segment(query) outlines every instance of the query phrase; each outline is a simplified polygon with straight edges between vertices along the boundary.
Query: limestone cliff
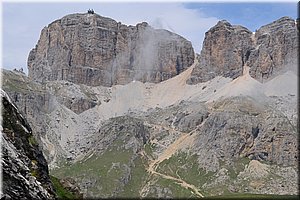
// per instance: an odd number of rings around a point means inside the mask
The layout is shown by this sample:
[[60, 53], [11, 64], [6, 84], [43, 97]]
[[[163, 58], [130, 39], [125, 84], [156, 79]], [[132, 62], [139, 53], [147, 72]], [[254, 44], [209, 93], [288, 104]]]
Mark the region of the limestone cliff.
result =
[[279, 19], [258, 29], [254, 36], [255, 45], [250, 54], [249, 59], [247, 64], [251, 67], [250, 72], [251, 76], [256, 79], [262, 81], [273, 77], [281, 71], [292, 70], [296, 71], [297, 67], [299, 42], [298, 44], [299, 32], [296, 25], [294, 20], [288, 17], [283, 17]]
[[[163, 30], [154, 30], [145, 23], [134, 26], [125, 26], [110, 19], [91, 14], [73, 14], [56, 21], [43, 30], [39, 43], [29, 56], [29, 77], [19, 73], [3, 70], [3, 87], [28, 121], [42, 146], [51, 170], [51, 174], [63, 179], [76, 181], [84, 197], [125, 198], [187, 198], [231, 194], [253, 193], [257, 194], [296, 195], [298, 191], [298, 182], [297, 111], [297, 75], [293, 70], [296, 44], [286, 35], [295, 36], [294, 27], [290, 18], [283, 18], [261, 28], [254, 34], [242, 26], [235, 26], [226, 21], [221, 21], [207, 32], [202, 52], [191, 67], [181, 73], [188, 65], [188, 46], [178, 46], [178, 36]], [[163, 80], [149, 77], [145, 74], [148, 69], [160, 62], [170, 67], [171, 72], [163, 67], [153, 68], [159, 76], [166, 72], [174, 78], [158, 83], [144, 83], [137, 81], [122, 85], [114, 85], [135, 80], [157, 82]], [[157, 43], [148, 41], [158, 41], [157, 33], [171, 36], [166, 40], [160, 41], [159, 51], [154, 51]], [[186, 82], [198, 84], [190, 85]]]
[[87, 14], [71, 14], [53, 22], [43, 29], [39, 40], [36, 46], [29, 54], [28, 61], [29, 77], [38, 82], [58, 80], [66, 80], [74, 83], [95, 86], [110, 86], [118, 84], [125, 84], [135, 80], [139, 80], [143, 82], [159, 82], [170, 78], [180, 73], [189, 67], [194, 62], [194, 52], [191, 43], [177, 34], [161, 29], [154, 29], [145, 22], [133, 26], [129, 26], [119, 23], [112, 19], [95, 14], [85, 13]]
[[199, 65], [195, 67], [192, 73], [192, 78], [189, 80], [194, 83], [205, 82], [219, 75], [221, 76], [235, 78], [242, 74], [242, 68], [245, 62], [246, 58], [246, 53], [249, 47], [253, 45], [251, 38], [252, 33], [244, 27], [240, 26], [234, 26], [224, 20], [219, 22], [207, 32], [206, 32], [202, 50], [199, 59]]
[[232, 25], [228, 22], [224, 20], [219, 22], [207, 32], [206, 32], [202, 50], [199, 59], [199, 64], [194, 69], [188, 83], [194, 84], [207, 81], [217, 76], [223, 76], [232, 78], [236, 78], [241, 75], [244, 67], [246, 65], [250, 67], [250, 75], [254, 78], [262, 82], [277, 75], [281, 71], [297, 68], [298, 36], [298, 31], [294, 20], [288, 17], [283, 17], [275, 21], [260, 28], [254, 33], [244, 27], [240, 26]]

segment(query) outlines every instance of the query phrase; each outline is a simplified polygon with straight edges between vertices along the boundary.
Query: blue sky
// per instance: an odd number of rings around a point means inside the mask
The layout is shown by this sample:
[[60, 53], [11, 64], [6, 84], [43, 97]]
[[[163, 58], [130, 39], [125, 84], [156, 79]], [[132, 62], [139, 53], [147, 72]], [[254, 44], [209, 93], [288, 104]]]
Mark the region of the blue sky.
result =
[[254, 31], [263, 25], [267, 24], [283, 16], [287, 16], [291, 17], [295, 19], [297, 18], [297, 2], [290, 2], [282, 3], [284, 2], [270, 3], [265, 2], [253, 3], [255, 2], [249, 3], [232, 3], [234, 2], [228, 3], [189, 3], [185, 4], [185, 7], [191, 9], [197, 9], [199, 12], [204, 13], [209, 16], [214, 16], [221, 19], [225, 19], [233, 24], [238, 24], [242, 25], [246, 27], [252, 31]]
[[79, 13], [86, 12], [88, 8], [93, 8], [96, 13], [103, 16], [109, 17], [128, 25], [134, 25], [145, 20], [152, 26], [156, 28], [164, 28], [177, 33], [191, 41], [197, 53], [200, 52], [205, 32], [220, 20], [225, 19], [231, 23], [243, 25], [253, 31], [261, 26], [271, 22], [283, 16], [289, 16], [295, 19], [297, 16], [297, 1], [293, 3], [215, 3], [203, 3], [199, 2], [189, 3], [185, 2], [169, 3], [103, 3], [40, 3], [18, 3], [6, 2], [2, 4], [2, 66], [7, 69], [19, 68], [22, 67], [27, 73], [27, 59], [29, 52], [37, 43], [41, 29], [53, 21], [71, 13]]

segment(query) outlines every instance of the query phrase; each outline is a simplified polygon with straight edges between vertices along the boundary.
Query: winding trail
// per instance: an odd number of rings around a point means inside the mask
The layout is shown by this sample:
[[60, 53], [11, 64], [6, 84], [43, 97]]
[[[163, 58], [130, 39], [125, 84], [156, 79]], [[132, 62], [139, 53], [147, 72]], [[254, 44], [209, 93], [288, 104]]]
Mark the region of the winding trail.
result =
[[[173, 143], [166, 148], [157, 159], [151, 161], [148, 168], [147, 167], [147, 171], [151, 174], [157, 175], [163, 178], [175, 181], [178, 184], [183, 187], [187, 189], [191, 189], [193, 193], [197, 195], [199, 197], [205, 197], [199, 191], [199, 190], [195, 185], [187, 183], [187, 182], [180, 178], [178, 178], [158, 172], [156, 171], [159, 164], [165, 160], [168, 159], [179, 150], [192, 144], [194, 136], [192, 133], [196, 131], [204, 122], [205, 120], [202, 123], [193, 130], [188, 133], [182, 133], [180, 137], [176, 139]], [[143, 198], [145, 194], [146, 194], [149, 187], [152, 184], [153, 180], [151, 180], [141, 189], [140, 194]]]

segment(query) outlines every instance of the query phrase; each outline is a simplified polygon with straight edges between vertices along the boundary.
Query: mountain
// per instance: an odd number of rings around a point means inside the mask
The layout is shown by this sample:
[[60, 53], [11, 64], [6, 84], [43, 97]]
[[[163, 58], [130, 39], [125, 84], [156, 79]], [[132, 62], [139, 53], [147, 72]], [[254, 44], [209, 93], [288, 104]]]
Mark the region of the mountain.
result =
[[289, 69], [296, 71], [298, 51], [299, 45], [298, 41], [299, 33], [295, 22], [296, 21], [288, 17], [283, 17], [258, 29], [257, 31], [252, 33], [251, 31], [244, 27], [239, 25], [232, 25], [225, 20], [219, 22], [207, 32], [206, 32], [202, 50], [199, 59], [199, 64], [194, 69], [188, 83], [193, 84], [207, 81], [217, 76], [236, 78], [242, 74], [243, 68], [246, 65], [250, 67], [250, 73], [252, 77], [261, 82], [273, 78], [280, 73]]
[[[220, 21], [206, 33], [203, 48], [199, 56], [195, 56], [190, 43], [180, 36], [163, 30], [156, 30], [144, 23], [133, 26], [118, 24], [113, 20], [89, 13], [68, 15], [44, 28], [36, 48], [32, 50], [28, 58], [29, 76], [18, 72], [3, 70], [3, 88], [27, 119], [32, 128], [33, 136], [40, 145], [50, 168], [50, 174], [65, 180], [71, 179], [86, 198], [146, 197], [151, 198], [187, 198], [223, 195], [246, 195], [250, 194], [275, 195], [298, 195], [298, 169], [297, 84], [295, 50], [299, 46], [289, 36], [297, 38], [298, 34], [290, 18], [284, 17], [261, 28], [254, 34], [244, 27], [233, 25], [224, 20]], [[148, 42], [155, 46], [148, 68], [159, 74], [168, 73], [165, 79], [159, 79], [143, 74], [143, 78], [135, 78], [142, 66], [134, 62], [138, 59], [145, 59]], [[106, 67], [117, 66], [116, 71], [129, 70], [130, 73], [114, 73], [111, 69], [104, 79], [98, 77]], [[127, 47], [114, 54], [112, 49], [116, 47], [112, 41], [121, 41], [119, 34], [123, 36], [123, 44]], [[258, 74], [273, 68], [262, 80]], [[132, 69], [125, 63], [130, 63], [131, 54], [135, 56]], [[159, 42], [152, 42], [153, 38], [159, 38]], [[177, 64], [181, 66], [179, 71], [175, 71]], [[266, 32], [269, 38], [267, 42], [264, 36]], [[94, 58], [99, 56], [100, 65]], [[98, 53], [99, 48], [103, 48], [103, 53]], [[264, 57], [274, 57], [271, 61]], [[151, 37], [143, 38], [150, 33]], [[160, 63], [167, 67], [159, 67]]]
[[168, 79], [180, 73], [186, 69], [193, 63], [194, 57], [194, 51], [190, 42], [178, 35], [162, 29], [154, 29], [145, 22], [132, 26], [127, 26], [109, 18], [103, 17], [97, 14], [85, 13], [87, 14], [71, 14], [53, 22], [43, 29], [38, 43], [35, 48], [31, 50], [28, 60], [29, 77], [38, 82], [60, 80], [66, 80], [78, 84], [83, 84], [93, 86], [110, 86], [118, 84], [126, 84], [134, 80], [145, 82], [160, 82]]

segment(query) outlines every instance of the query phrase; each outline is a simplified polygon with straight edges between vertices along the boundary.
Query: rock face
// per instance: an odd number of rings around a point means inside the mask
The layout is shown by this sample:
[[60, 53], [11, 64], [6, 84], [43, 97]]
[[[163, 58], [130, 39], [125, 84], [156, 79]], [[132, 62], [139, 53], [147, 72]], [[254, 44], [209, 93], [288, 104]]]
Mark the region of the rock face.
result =
[[249, 56], [248, 64], [250, 67], [250, 75], [258, 80], [262, 81], [271, 77], [278, 74], [278, 72], [287, 69], [297, 70], [298, 53], [298, 49], [299, 45], [298, 41], [299, 35], [299, 30], [298, 30], [294, 20], [288, 17], [283, 17], [278, 20], [271, 23], [267, 25], [260, 27], [255, 34], [255, 45], [251, 52]]
[[58, 80], [65, 80], [80, 84], [84, 84], [92, 86], [110, 86], [118, 84], [125, 84], [135, 80], [139, 80], [143, 82], [159, 82], [170, 78], [180, 73], [189, 67], [194, 62], [194, 52], [190, 42], [178, 35], [165, 30], [157, 30], [152, 28], [145, 22], [132, 26], [126, 26], [111, 19], [100, 16], [96, 14], [71, 14], [53, 22], [43, 29], [37, 45], [29, 54], [28, 61], [29, 76], [34, 80], [40, 82]]
[[[221, 99], [209, 105], [204, 103], [186, 101], [164, 108], [156, 108], [144, 113], [133, 113], [123, 116], [109, 119], [102, 124], [99, 129], [92, 136], [84, 158], [79, 161], [72, 162], [68, 165], [53, 170], [54, 174], [61, 178], [73, 177], [78, 183], [86, 198], [107, 197], [147, 197], [151, 198], [158, 197], [178, 197], [180, 189], [171, 184], [179, 185], [179, 179], [195, 185], [199, 190], [214, 195], [223, 194], [227, 190], [239, 193], [246, 192], [264, 194], [297, 194], [297, 167], [298, 154], [297, 141], [298, 137], [294, 126], [276, 109], [249, 97], [233, 97], [231, 98]], [[164, 175], [152, 174], [149, 167], [154, 161], [156, 172]], [[187, 189], [186, 196], [193, 195]], [[160, 181], [162, 177], [167, 183]], [[283, 184], [288, 186], [282, 188]], [[156, 163], [155, 160], [162, 160]], [[258, 186], [254, 185], [258, 182]]]
[[33, 133], [35, 137], [45, 134], [46, 130], [43, 119], [46, 113], [53, 109], [50, 105], [52, 100], [50, 93], [44, 88], [39, 84], [33, 83], [28, 77], [21, 73], [13, 71], [2, 70], [3, 78], [3, 85], [2, 89], [7, 93], [14, 103], [18, 108], [21, 114], [25, 116], [27, 121], [30, 123], [32, 129], [34, 129]]
[[[154, 30], [144, 23], [135, 27], [118, 24], [113, 20], [90, 14], [77, 14], [67, 16], [54, 22], [44, 29], [38, 45], [29, 56], [30, 76], [33, 80], [17, 72], [3, 71], [3, 88], [26, 117], [41, 144], [53, 176], [66, 180], [59, 182], [72, 191], [78, 192], [77, 184], [85, 198], [135, 198], [139, 197], [160, 198], [188, 198], [236, 193], [277, 194], [298, 194], [298, 150], [296, 72], [291, 70], [282, 73], [282, 69], [287, 70], [294, 67], [294, 42], [283, 36], [294, 33], [294, 28], [289, 18], [283, 18], [258, 30], [255, 34], [243, 27], [230, 25], [226, 20], [220, 22], [206, 33], [206, 39], [201, 53], [192, 67], [181, 73], [176, 63], [174, 74], [181, 74], [171, 79], [157, 84], [135, 81], [125, 85], [113, 85], [134, 80], [157, 82], [156, 78], [151, 79], [144, 74], [139, 77], [140, 67], [151, 67], [162, 61], [170, 67], [178, 53], [185, 55], [185, 46], [178, 50], [178, 36], [162, 30]], [[24, 177], [23, 184], [33, 189], [30, 197], [36, 195], [36, 190], [44, 190], [34, 184], [26, 181], [36, 174], [35, 162], [31, 156], [38, 155], [32, 148], [36, 146], [31, 138], [30, 127], [19, 118], [22, 126], [9, 126], [7, 120], [4, 129], [4, 148], [14, 153], [5, 153], [6, 179], [13, 180]], [[265, 83], [259, 83], [264, 67], [272, 67], [269, 78], [279, 73], [280, 75]], [[14, 176], [15, 162], [21, 159], [21, 176]], [[13, 131], [23, 132], [22, 142], [15, 142]], [[158, 41], [157, 33], [170, 35], [168, 39], [156, 43], [149, 40]], [[263, 55], [273, 56], [272, 65], [263, 65], [269, 62]], [[16, 119], [10, 114], [15, 111], [10, 111], [5, 114], [6, 119]], [[16, 188], [17, 192], [26, 197], [24, 189]], [[7, 194], [14, 198], [15, 193], [6, 188]], [[155, 44], [161, 44], [158, 51], [153, 50]], [[194, 83], [208, 81], [191, 86], [185, 83], [189, 82]], [[270, 42], [265, 39], [266, 31], [270, 36]], [[161, 51], [158, 58], [151, 53]], [[157, 72], [162, 74], [164, 69], [162, 65]], [[105, 47], [105, 51], [100, 54], [99, 47]], [[31, 150], [22, 154], [23, 148]], [[99, 72], [103, 78], [95, 78]], [[42, 192], [41, 198], [49, 197]], [[144, 49], [152, 49], [149, 53]], [[8, 178], [11, 174], [15, 178]], [[265, 74], [263, 80], [268, 78]]]
[[201, 128], [197, 131], [198, 133], [194, 148], [201, 161], [201, 167], [208, 169], [212, 171], [218, 169], [220, 160], [227, 162], [231, 162], [242, 157], [246, 157], [252, 160], [264, 161], [283, 166], [296, 166], [298, 158], [297, 153], [297, 136], [295, 130], [295, 126], [292, 125], [287, 118], [282, 116], [278, 111], [270, 109], [265, 105], [257, 102], [254, 99], [242, 97], [235, 97], [218, 101], [213, 104], [211, 113]]
[[[124, 197], [129, 194], [135, 193], [138, 191], [140, 184], [145, 178], [145, 170], [142, 162], [144, 162], [139, 155], [144, 146], [149, 140], [149, 130], [142, 120], [127, 116], [122, 116], [120, 117], [112, 118], [104, 123], [93, 137], [94, 139], [89, 141], [90, 145], [88, 152], [91, 153], [88, 158], [83, 159], [82, 162], [75, 162], [68, 166], [72, 168], [70, 172], [71, 177], [77, 182], [81, 190], [84, 191], [84, 198], [93, 198], [100, 197], [104, 198], [115, 197]], [[57, 175], [61, 178], [70, 178], [65, 175], [65, 169], [63, 167], [53, 170], [53, 173]], [[139, 171], [139, 176], [136, 176], [137, 167]]]
[[47, 163], [42, 153], [39, 149], [38, 144], [32, 135], [30, 126], [17, 109], [11, 102], [5, 92], [1, 91], [1, 96], [3, 108], [3, 126], [2, 145], [3, 159], [2, 163], [3, 177], [3, 196], [9, 199], [54, 199], [55, 196], [53, 187], [49, 175]]
[[194, 84], [207, 81], [217, 76], [223, 76], [233, 78], [235, 78], [242, 74], [244, 65], [250, 66], [250, 75], [254, 78], [262, 82], [267, 79], [275, 76], [280, 71], [284, 69], [296, 69], [297, 63], [298, 41], [298, 31], [294, 20], [288, 17], [284, 17], [260, 28], [254, 33], [253, 33], [246, 28], [241, 26], [235, 26], [224, 20], [219, 22], [207, 32], [206, 32], [202, 50], [199, 58], [199, 65], [193, 69], [192, 76], [188, 81], [189, 84]]
[[235, 78], [242, 74], [243, 68], [244, 62], [245, 64], [247, 50], [253, 45], [253, 41], [251, 39], [252, 32], [244, 27], [240, 26], [233, 26], [227, 21], [224, 20], [219, 22], [207, 32], [206, 32], [202, 50], [199, 59], [199, 65], [195, 67], [192, 74], [193, 76], [190, 81], [194, 83], [201, 82], [205, 82], [219, 75], [227, 77]]

